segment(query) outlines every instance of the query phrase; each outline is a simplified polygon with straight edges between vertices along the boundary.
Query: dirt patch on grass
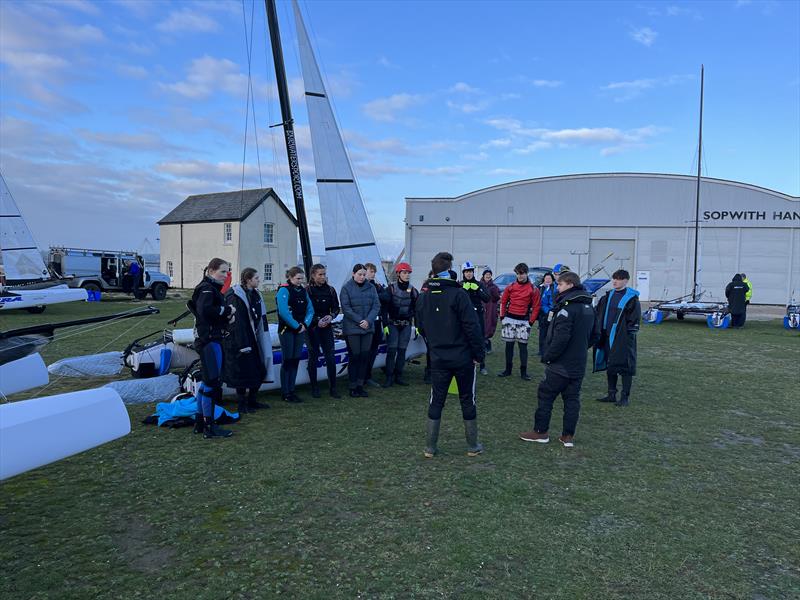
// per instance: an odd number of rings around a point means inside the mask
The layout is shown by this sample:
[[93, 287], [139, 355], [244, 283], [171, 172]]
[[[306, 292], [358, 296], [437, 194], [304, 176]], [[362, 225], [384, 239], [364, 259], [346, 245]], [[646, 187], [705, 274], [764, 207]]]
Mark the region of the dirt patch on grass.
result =
[[121, 557], [133, 570], [148, 573], [153, 573], [163, 569], [169, 565], [175, 554], [175, 550], [170, 547], [156, 544], [152, 542], [153, 527], [141, 519], [132, 519], [127, 522], [125, 529], [116, 539], [116, 545], [119, 549]]
[[743, 435], [731, 430], [721, 430], [721, 437], [716, 438], [712, 443], [712, 447], [723, 449], [732, 446], [750, 445], [759, 446], [763, 446], [765, 442], [763, 437], [757, 436], [749, 436]]

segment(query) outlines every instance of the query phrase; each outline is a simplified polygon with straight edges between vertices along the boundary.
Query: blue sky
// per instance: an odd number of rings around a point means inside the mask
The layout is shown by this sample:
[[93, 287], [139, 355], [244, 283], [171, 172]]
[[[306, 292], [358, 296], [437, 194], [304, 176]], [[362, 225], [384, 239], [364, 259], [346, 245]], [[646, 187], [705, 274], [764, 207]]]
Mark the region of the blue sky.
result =
[[[707, 66], [703, 174], [751, 183], [800, 196], [800, 2], [734, 1], [708, 2], [302, 2], [305, 17], [383, 254], [393, 255], [402, 248], [405, 196], [452, 196], [512, 180], [571, 173], [625, 171], [692, 173], [696, 159], [700, 64]], [[281, 132], [266, 126], [280, 120], [265, 29], [264, 2], [107, 0], [2, 1], [0, 11], [0, 168], [41, 246], [55, 244], [139, 247], [145, 238], [158, 238], [156, 222], [188, 194], [241, 189], [246, 117], [245, 187], [272, 186], [292, 206]], [[314, 246], [322, 245], [312, 161], [290, 5], [278, 2]], [[252, 109], [247, 110], [248, 63], [245, 24], [254, 30], [251, 72], [255, 95], [256, 147]]]

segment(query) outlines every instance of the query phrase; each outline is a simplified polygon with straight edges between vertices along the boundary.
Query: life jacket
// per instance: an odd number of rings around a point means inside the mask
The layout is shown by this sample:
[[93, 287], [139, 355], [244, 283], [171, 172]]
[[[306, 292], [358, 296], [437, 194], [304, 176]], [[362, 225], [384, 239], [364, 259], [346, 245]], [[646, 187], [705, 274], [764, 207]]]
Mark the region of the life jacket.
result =
[[[297, 287], [284, 283], [279, 287], [286, 288], [289, 294], [288, 305], [293, 318], [300, 324], [304, 323], [306, 316], [308, 304], [308, 296], [304, 287]], [[294, 329], [290, 325], [281, 318], [279, 312], [279, 323], [281, 331], [285, 328]]]
[[390, 306], [388, 307], [389, 317], [394, 320], [410, 320], [414, 315], [414, 307], [418, 294], [417, 290], [409, 283], [407, 290], [402, 290], [396, 282], [388, 286], [390, 294]]
[[[314, 318], [317, 320], [325, 316], [332, 315], [334, 311], [334, 290], [328, 283], [320, 286], [311, 284], [305, 287], [314, 309]], [[302, 317], [305, 318], [305, 312]], [[302, 321], [302, 319], [297, 320]]]

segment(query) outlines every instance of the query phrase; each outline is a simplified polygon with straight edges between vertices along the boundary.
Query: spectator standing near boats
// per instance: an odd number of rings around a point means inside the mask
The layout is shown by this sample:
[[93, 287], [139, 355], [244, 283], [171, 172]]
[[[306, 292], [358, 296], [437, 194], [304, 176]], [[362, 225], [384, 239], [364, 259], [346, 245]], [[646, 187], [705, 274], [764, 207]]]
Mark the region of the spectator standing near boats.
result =
[[557, 290], [555, 282], [555, 277], [552, 272], [548, 272], [542, 277], [542, 282], [539, 286], [541, 301], [540, 311], [537, 319], [539, 331], [538, 342], [539, 340], [538, 355], [541, 357], [544, 351], [549, 321], [548, 322], [549, 313], [553, 306], [554, 299], [557, 294]]
[[529, 279], [528, 274], [529, 270], [527, 264], [519, 263], [515, 268], [516, 280], [506, 287], [502, 295], [500, 303], [501, 334], [505, 344], [505, 350], [506, 368], [498, 376], [507, 377], [512, 374], [514, 343], [518, 344], [520, 356], [520, 375], [523, 380], [530, 382], [531, 378], [527, 372], [528, 348], [528, 341], [532, 324], [537, 319], [540, 309], [541, 298], [538, 290]]
[[[462, 279], [461, 281], [462, 287], [468, 294], [480, 327], [483, 331], [485, 318], [484, 305], [490, 298], [482, 282], [475, 278], [475, 267], [470, 261], [466, 261], [461, 267]], [[485, 365], [485, 359], [480, 362], [479, 368], [482, 374], [488, 374]]]
[[402, 261], [394, 268], [397, 275], [397, 281], [389, 285], [384, 289], [381, 304], [383, 315], [384, 333], [387, 343], [386, 374], [386, 380], [382, 387], [387, 388], [395, 384], [403, 386], [409, 385], [402, 378], [406, 358], [406, 351], [415, 327], [415, 310], [419, 293], [410, 282], [412, 271], [411, 265]]
[[342, 328], [346, 339], [349, 352], [348, 372], [349, 376], [349, 392], [351, 397], [366, 397], [370, 395], [363, 389], [371, 355], [371, 347], [374, 337], [374, 330], [380, 309], [380, 303], [376, 287], [367, 280], [367, 267], [360, 263], [353, 266], [351, 279], [345, 283], [340, 292], [340, 302], [343, 315]]
[[312, 321], [307, 330], [307, 338], [308, 360], [307, 367], [312, 390], [312, 398], [320, 398], [320, 393], [317, 374], [319, 355], [324, 356], [329, 386], [329, 397], [336, 399], [341, 397], [337, 390], [336, 379], [335, 343], [331, 322], [338, 315], [340, 311], [339, 300], [335, 289], [328, 283], [326, 267], [321, 264], [314, 264], [311, 269], [310, 281], [306, 289], [310, 298], [314, 313]]
[[[373, 379], [372, 369], [377, 356], [379, 347], [384, 339], [384, 324], [381, 319], [382, 315], [380, 309], [376, 318], [378, 322], [373, 324], [369, 356], [367, 363], [365, 377], [365, 385], [377, 387], [380, 385]], [[373, 286], [380, 301], [385, 288], [384, 286], [375, 280], [377, 273], [377, 266], [372, 263], [366, 263], [365, 266], [367, 273], [367, 280], [371, 286]]]
[[[497, 327], [498, 319], [498, 304], [501, 297], [501, 293], [498, 287], [493, 280], [493, 272], [488, 268], [483, 271], [481, 278], [485, 289], [490, 299], [484, 303], [484, 335], [486, 343], [486, 354], [492, 353], [492, 339]], [[485, 368], [480, 372], [485, 375], [489, 373]]]

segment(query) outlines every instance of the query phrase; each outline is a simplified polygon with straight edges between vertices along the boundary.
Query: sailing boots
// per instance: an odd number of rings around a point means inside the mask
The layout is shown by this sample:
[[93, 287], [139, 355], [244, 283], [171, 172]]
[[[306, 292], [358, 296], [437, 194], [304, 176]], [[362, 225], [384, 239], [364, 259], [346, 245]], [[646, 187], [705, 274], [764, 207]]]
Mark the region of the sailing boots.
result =
[[222, 429], [215, 424], [213, 417], [204, 417], [204, 427], [203, 436], [205, 439], [220, 438], [224, 438], [232, 436], [233, 432], [229, 430]]
[[204, 419], [202, 413], [195, 413], [195, 421], [193, 433], [200, 434], [204, 432]]
[[468, 421], [464, 420], [465, 436], [467, 444], [467, 456], [473, 457], [481, 454], [484, 450], [483, 445], [478, 442], [478, 438], [477, 419], [473, 419]]
[[237, 395], [237, 410], [240, 415], [245, 414], [251, 412], [248, 403], [247, 396], [243, 395]]
[[625, 407], [629, 406], [630, 402], [629, 399], [629, 395], [627, 394], [623, 391], [622, 396], [621, 394], [620, 400], [615, 402], [615, 406], [620, 407]]
[[521, 367], [520, 370], [520, 376], [522, 380], [527, 381], [531, 381], [531, 377], [527, 372], [527, 367]]
[[438, 452], [437, 445], [441, 420], [436, 418], [436, 420], [428, 418], [426, 434], [426, 446], [424, 452], [424, 458], [433, 458]]
[[612, 403], [616, 403], [617, 401], [616, 397], [617, 391], [616, 389], [609, 389], [607, 395], [601, 398], [595, 399], [599, 402]]

